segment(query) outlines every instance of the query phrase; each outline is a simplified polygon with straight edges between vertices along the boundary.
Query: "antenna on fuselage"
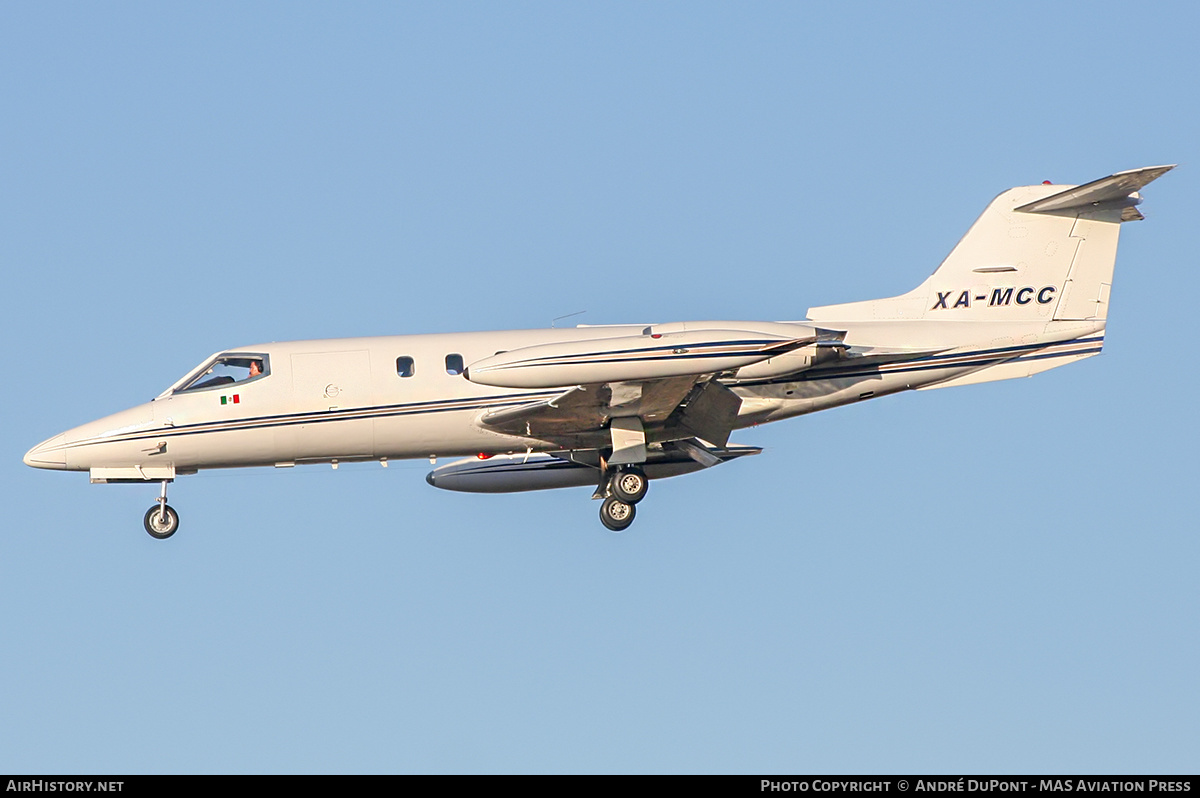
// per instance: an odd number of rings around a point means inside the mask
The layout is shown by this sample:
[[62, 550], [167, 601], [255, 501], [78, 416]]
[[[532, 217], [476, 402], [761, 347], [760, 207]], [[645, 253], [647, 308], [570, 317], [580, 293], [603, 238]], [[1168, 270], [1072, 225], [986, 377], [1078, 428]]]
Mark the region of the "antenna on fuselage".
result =
[[587, 312], [586, 310], [584, 310], [557, 317], [552, 319], [551, 328], [557, 328], [555, 323], [559, 320], [576, 316], [583, 314]]

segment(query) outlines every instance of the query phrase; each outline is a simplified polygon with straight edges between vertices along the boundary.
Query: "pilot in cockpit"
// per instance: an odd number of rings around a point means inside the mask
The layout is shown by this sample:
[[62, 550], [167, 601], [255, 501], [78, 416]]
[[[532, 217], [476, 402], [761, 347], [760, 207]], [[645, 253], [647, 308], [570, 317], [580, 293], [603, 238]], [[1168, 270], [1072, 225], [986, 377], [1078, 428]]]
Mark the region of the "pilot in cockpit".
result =
[[265, 374], [264, 362], [262, 358], [221, 357], [204, 373], [189, 384], [181, 390], [189, 391], [239, 383], [254, 379]]

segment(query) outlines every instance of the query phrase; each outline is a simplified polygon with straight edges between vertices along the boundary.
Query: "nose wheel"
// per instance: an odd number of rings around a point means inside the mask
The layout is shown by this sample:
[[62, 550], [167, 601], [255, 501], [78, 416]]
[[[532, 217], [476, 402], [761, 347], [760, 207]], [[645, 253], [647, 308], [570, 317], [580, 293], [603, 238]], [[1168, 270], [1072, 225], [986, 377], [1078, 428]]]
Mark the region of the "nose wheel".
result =
[[147, 532], [153, 537], [160, 540], [168, 539], [178, 530], [179, 522], [179, 517], [177, 513], [171, 506], [164, 504], [160, 506], [156, 504], [148, 509], [144, 517], [144, 526]]
[[167, 487], [168, 481], [163, 480], [160, 495], [157, 504], [148, 509], [144, 517], [144, 529], [154, 538], [164, 540], [170, 537], [179, 529], [179, 515], [167, 502]]

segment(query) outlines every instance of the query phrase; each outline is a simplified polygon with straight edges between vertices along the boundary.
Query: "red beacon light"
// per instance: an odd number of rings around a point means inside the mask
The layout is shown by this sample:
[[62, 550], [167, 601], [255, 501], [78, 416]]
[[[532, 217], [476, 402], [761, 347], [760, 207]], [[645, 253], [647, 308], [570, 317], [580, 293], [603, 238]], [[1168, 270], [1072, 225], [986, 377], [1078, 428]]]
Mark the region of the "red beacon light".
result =
[[1053, 185], [1052, 181], [1048, 180], [1044, 180], [1042, 183], [1044, 185]]
[[485, 460], [489, 459], [494, 455], [487, 453], [481, 452], [476, 455], [479, 460]]

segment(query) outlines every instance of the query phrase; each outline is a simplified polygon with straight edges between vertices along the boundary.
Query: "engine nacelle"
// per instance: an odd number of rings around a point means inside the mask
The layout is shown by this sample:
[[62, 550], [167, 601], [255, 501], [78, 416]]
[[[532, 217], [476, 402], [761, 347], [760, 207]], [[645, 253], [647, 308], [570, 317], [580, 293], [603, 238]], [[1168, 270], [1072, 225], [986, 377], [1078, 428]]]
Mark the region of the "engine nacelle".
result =
[[749, 380], [771, 379], [795, 373], [812, 367], [817, 357], [817, 348], [815, 344], [796, 349], [749, 365], [741, 368], [737, 371], [732, 384]]
[[692, 330], [662, 333], [651, 327], [642, 335], [532, 346], [509, 351], [471, 363], [464, 375], [474, 383], [498, 387], [534, 389], [614, 382], [623, 382], [732, 371], [816, 342], [817, 329], [801, 325], [788, 325], [792, 337], [748, 330]]
[[841, 331], [815, 328], [816, 340], [807, 345], [795, 348], [739, 369], [729, 384], [768, 379], [775, 379], [795, 374], [836, 359], [845, 351], [843, 340], [846, 334]]

